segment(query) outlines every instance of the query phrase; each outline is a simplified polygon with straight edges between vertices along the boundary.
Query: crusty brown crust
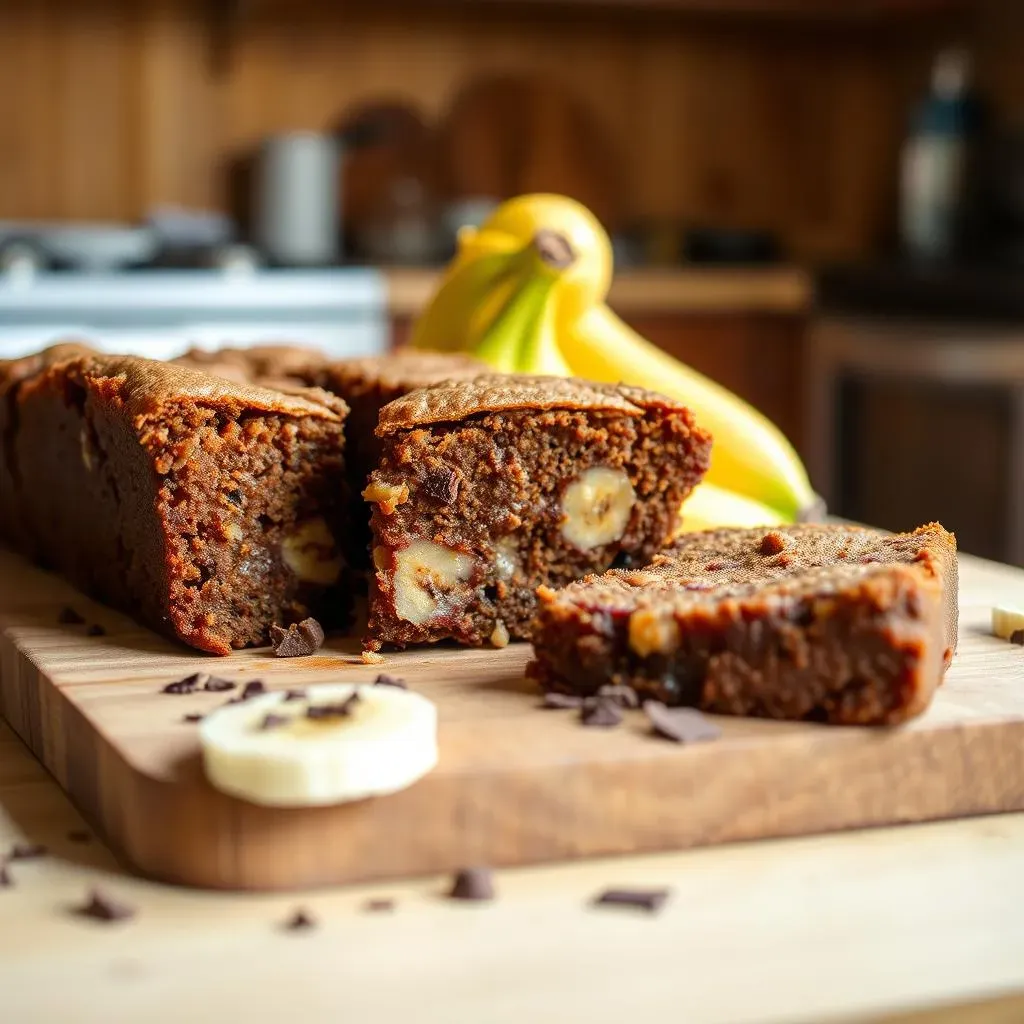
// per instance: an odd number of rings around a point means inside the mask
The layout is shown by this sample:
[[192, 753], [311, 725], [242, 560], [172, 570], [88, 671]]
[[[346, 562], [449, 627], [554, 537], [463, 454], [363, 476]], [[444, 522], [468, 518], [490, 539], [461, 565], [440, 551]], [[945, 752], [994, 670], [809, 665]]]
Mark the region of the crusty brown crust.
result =
[[[219, 379], [193, 369], [135, 358], [89, 354], [61, 360], [40, 360], [33, 373], [0, 369], [0, 408], [4, 409], [4, 441], [0, 455], [0, 529], [22, 552], [63, 573], [88, 592], [131, 613], [165, 634], [215, 654], [266, 639], [271, 623], [299, 620], [312, 613], [336, 618], [343, 586], [342, 566], [329, 537], [341, 535], [344, 498], [343, 429], [347, 408], [340, 399], [315, 389], [290, 395]], [[312, 571], [295, 569], [298, 548], [322, 562]]]
[[394, 401], [381, 410], [377, 434], [383, 436], [420, 426], [457, 422], [478, 414], [527, 410], [536, 411], [555, 409], [605, 411], [640, 417], [645, 407], [684, 408], [668, 399], [637, 389], [601, 385], [575, 378], [489, 374], [451, 386], [436, 385], [412, 392]]
[[[381, 412], [383, 455], [364, 495], [374, 506], [372, 520], [374, 565], [368, 643], [404, 646], [450, 638], [466, 644], [502, 643], [529, 635], [538, 583], [561, 584], [620, 562], [644, 564], [676, 530], [680, 505], [707, 469], [710, 440], [689, 411], [656, 398], [641, 406], [613, 389], [568, 380], [488, 378], [462, 383], [443, 383], [400, 399]], [[630, 493], [614, 532], [586, 545], [567, 531], [566, 495], [592, 471], [612, 474]], [[435, 608], [419, 621], [402, 608], [403, 593], [409, 593], [408, 560], [429, 544], [440, 546], [441, 576], [424, 573], [424, 585]], [[600, 516], [601, 495], [595, 493], [588, 510]], [[444, 583], [444, 573], [458, 577]]]
[[673, 704], [692, 704], [714, 712], [856, 724], [893, 724], [919, 713], [927, 706], [957, 645], [957, 572], [955, 538], [936, 523], [907, 534], [894, 535], [847, 525], [801, 525], [765, 530], [722, 530], [686, 535], [644, 570], [611, 572], [540, 594], [532, 672], [546, 689], [585, 695], [608, 683], [632, 685], [641, 696]]

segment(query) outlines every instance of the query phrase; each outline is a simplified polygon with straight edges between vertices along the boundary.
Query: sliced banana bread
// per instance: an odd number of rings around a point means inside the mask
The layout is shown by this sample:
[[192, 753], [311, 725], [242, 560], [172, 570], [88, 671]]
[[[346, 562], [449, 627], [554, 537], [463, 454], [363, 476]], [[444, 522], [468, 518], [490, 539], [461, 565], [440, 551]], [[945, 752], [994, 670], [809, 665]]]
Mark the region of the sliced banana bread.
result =
[[466, 644], [503, 644], [529, 635], [538, 584], [559, 585], [618, 563], [645, 564], [677, 529], [680, 505], [707, 469], [711, 437], [696, 425], [690, 411], [667, 398], [637, 389], [558, 378], [493, 375], [417, 390], [383, 407], [377, 432], [382, 445], [381, 461], [363, 494], [372, 504], [373, 560], [368, 645], [374, 647], [453, 639]]
[[587, 697], [606, 684], [628, 684], [644, 699], [699, 707], [710, 712], [850, 724], [887, 724], [901, 721], [924, 711], [950, 662], [957, 641], [957, 568], [955, 538], [936, 523], [898, 535], [844, 525], [806, 525], [754, 530], [719, 530], [685, 535], [644, 569], [595, 575], [557, 591], [542, 587], [534, 636], [535, 660], [530, 670], [545, 689]]

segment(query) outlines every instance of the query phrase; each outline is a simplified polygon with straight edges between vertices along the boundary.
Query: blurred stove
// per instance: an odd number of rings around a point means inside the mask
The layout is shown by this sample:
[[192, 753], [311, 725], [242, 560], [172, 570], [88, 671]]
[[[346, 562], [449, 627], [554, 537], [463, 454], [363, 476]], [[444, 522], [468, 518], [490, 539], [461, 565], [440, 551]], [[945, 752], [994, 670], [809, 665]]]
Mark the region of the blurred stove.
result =
[[389, 335], [385, 280], [379, 272], [367, 268], [297, 269], [269, 269], [228, 262], [222, 269], [142, 269], [98, 272], [44, 271], [22, 267], [14, 260], [0, 276], [0, 359], [29, 353], [60, 339], [79, 338], [101, 350], [170, 359], [193, 345], [208, 347], [288, 342], [320, 347], [331, 356], [344, 357], [378, 353], [386, 349]]

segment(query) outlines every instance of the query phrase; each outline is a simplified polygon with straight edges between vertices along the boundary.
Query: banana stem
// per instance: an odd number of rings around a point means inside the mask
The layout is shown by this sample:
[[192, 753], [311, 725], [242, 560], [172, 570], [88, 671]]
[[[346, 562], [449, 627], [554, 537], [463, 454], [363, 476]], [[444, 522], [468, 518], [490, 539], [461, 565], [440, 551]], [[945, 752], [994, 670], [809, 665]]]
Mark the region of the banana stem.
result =
[[541, 229], [534, 235], [533, 246], [542, 262], [554, 269], [563, 270], [571, 266], [577, 260], [577, 255], [568, 238], [560, 232], [548, 229]]

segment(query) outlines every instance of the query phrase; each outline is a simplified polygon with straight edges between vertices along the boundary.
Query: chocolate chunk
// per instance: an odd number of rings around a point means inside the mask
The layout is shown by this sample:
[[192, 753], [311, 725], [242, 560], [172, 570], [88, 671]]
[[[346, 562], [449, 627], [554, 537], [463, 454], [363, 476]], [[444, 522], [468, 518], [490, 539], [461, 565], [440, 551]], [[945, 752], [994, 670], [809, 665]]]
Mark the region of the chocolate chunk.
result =
[[6, 865], [7, 864], [0, 863], [0, 888], [9, 887], [13, 887], [14, 883], [13, 879]]
[[495, 895], [490, 868], [479, 866], [459, 870], [454, 877], [452, 887], [449, 893], [449, 898], [470, 901], [486, 901], [494, 899]]
[[605, 684], [598, 689], [597, 697], [610, 700], [624, 708], [634, 709], [640, 707], [640, 700], [635, 690], [630, 686], [622, 684]]
[[288, 702], [306, 699], [307, 694], [304, 689], [290, 689], [285, 692], [284, 701]]
[[784, 537], [778, 531], [770, 531], [763, 536], [760, 542], [758, 550], [761, 555], [765, 557], [778, 554], [784, 550], [786, 542]]
[[59, 613], [58, 618], [58, 624], [79, 625], [84, 624], [85, 620], [82, 616], [69, 606], [64, 606]]
[[349, 717], [353, 712], [355, 707], [362, 699], [357, 689], [345, 700], [333, 703], [312, 705], [307, 707], [306, 714], [307, 718], [315, 720], [323, 720], [332, 718]]
[[1016, 630], [1011, 633], [1009, 640], [1013, 644], [1024, 646], [1024, 630]]
[[613, 700], [603, 697], [585, 699], [580, 712], [580, 721], [585, 726], [592, 727], [611, 728], [617, 726], [622, 722], [623, 716], [620, 706]]
[[167, 694], [190, 694], [195, 692], [199, 687], [206, 676], [202, 673], [194, 673], [177, 681], [168, 684], [162, 688], [161, 692]]
[[277, 625], [271, 626], [271, 640], [275, 655], [279, 657], [301, 657], [311, 655], [322, 646], [325, 638], [323, 630], [319, 623], [314, 618], [307, 618], [285, 629]]
[[203, 690], [210, 692], [222, 692], [230, 690], [234, 688], [236, 684], [232, 681], [224, 678], [213, 676], [209, 676], [203, 684]]
[[401, 689], [407, 689], [407, 683], [403, 678], [397, 677], [387, 673], [379, 673], [375, 680], [374, 685], [389, 686]]
[[48, 849], [45, 845], [39, 844], [19, 843], [12, 846], [8, 854], [8, 859], [12, 861], [37, 859], [47, 855]]
[[265, 715], [259, 725], [260, 730], [268, 730], [280, 727], [288, 724], [290, 720], [290, 716], [276, 714], [271, 712]]
[[86, 630], [86, 635], [90, 637], [98, 637], [107, 635], [104, 627], [98, 624], [91, 624]]
[[308, 911], [303, 908], [297, 908], [292, 915], [285, 923], [284, 928], [290, 931], [302, 931], [311, 929], [317, 927], [317, 921]]
[[196, 723], [202, 720], [205, 716], [200, 713], [189, 713], [184, 715], [182, 721], [186, 723]]
[[363, 909], [368, 912], [390, 912], [394, 910], [396, 905], [395, 900], [388, 898], [373, 898], [366, 901], [363, 905]]
[[583, 698], [575, 695], [569, 695], [551, 691], [544, 694], [544, 698], [542, 706], [546, 709], [573, 709], [580, 708], [583, 702]]
[[458, 494], [461, 478], [455, 471], [449, 468], [441, 468], [427, 474], [420, 485], [420, 489], [427, 497], [444, 504], [451, 504], [455, 502]]
[[256, 679], [245, 683], [240, 695], [243, 701], [265, 693], [266, 687], [262, 680]]
[[684, 707], [670, 708], [657, 701], [645, 701], [643, 708], [656, 734], [665, 738], [682, 744], [714, 740], [720, 737], [721, 729], [709, 720], [697, 709]]
[[106, 922], [111, 922], [129, 919], [135, 916], [136, 911], [133, 907], [113, 899], [98, 889], [93, 889], [90, 893], [87, 902], [75, 909], [75, 914]]
[[67, 831], [66, 837], [69, 841], [77, 843], [87, 843], [91, 841], [92, 836], [87, 830], [81, 829]]
[[641, 889], [637, 890], [621, 889], [609, 889], [599, 894], [593, 901], [594, 905], [624, 906], [644, 910], [650, 913], [655, 913], [661, 909], [670, 894], [670, 890], [664, 889]]

